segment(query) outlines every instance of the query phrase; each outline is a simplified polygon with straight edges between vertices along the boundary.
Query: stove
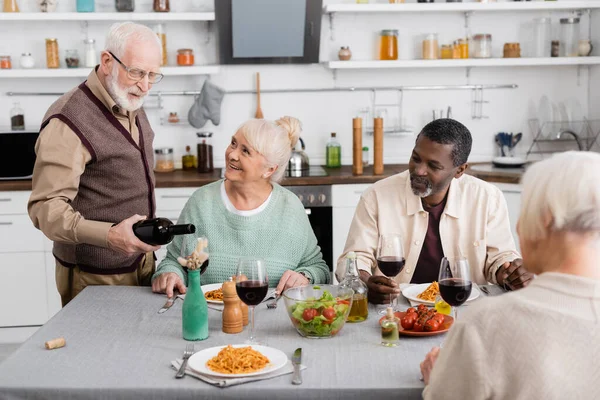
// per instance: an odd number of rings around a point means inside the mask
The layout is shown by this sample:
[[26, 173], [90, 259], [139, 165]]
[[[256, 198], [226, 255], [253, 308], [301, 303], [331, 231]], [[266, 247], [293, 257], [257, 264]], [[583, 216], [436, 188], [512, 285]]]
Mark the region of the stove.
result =
[[310, 166], [308, 170], [296, 171], [292, 171], [286, 170], [285, 177], [289, 178], [298, 177], [319, 177], [328, 176], [328, 174], [324, 168], [320, 166]]

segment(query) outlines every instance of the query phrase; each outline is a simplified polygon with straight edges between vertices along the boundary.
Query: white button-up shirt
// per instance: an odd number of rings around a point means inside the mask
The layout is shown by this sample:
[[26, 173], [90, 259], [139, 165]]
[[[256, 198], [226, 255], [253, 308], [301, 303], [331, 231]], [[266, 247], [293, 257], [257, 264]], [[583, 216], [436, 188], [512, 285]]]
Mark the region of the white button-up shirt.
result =
[[[496, 273], [499, 267], [506, 262], [519, 258], [511, 232], [507, 207], [503, 194], [498, 188], [477, 178], [464, 174], [460, 179], [452, 179], [445, 208], [440, 220], [439, 230], [444, 256], [455, 256], [462, 255], [468, 259], [471, 270], [472, 280], [479, 284], [496, 283]], [[356, 253], [358, 268], [373, 274], [382, 275], [377, 268], [376, 253], [379, 234], [397, 233], [402, 235], [406, 264], [403, 270], [396, 278], [397, 283], [406, 283], [410, 282], [418, 261], [427, 230], [429, 213], [424, 210], [420, 198], [412, 193], [408, 171], [401, 173], [377, 182], [364, 192], [355, 212], [343, 253], [338, 260], [336, 272], [338, 279], [343, 278], [346, 267], [345, 255], [352, 250]]]

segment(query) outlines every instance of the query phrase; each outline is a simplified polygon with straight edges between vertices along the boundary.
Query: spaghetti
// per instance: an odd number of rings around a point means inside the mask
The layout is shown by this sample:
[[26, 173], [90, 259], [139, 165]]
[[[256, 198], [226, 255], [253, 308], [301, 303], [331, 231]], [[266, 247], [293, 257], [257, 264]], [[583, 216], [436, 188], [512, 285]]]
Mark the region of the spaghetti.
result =
[[245, 347], [235, 348], [230, 345], [219, 351], [218, 355], [207, 361], [206, 366], [211, 370], [219, 373], [228, 374], [236, 374], [251, 373], [259, 371], [265, 368], [270, 363], [269, 359], [259, 352], [253, 349], [249, 346]]
[[223, 301], [223, 293], [222, 286], [221, 288], [214, 290], [209, 291], [205, 293], [205, 298], [206, 300], [217, 301]]
[[419, 299], [427, 301], [435, 301], [436, 298], [439, 293], [439, 286], [438, 282], [434, 281], [427, 288], [427, 289], [418, 295], [417, 296]]

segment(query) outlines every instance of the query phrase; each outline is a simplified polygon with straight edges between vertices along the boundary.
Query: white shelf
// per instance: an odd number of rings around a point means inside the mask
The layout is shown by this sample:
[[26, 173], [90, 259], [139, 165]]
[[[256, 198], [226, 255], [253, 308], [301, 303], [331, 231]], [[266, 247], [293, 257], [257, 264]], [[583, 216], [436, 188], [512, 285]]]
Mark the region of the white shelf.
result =
[[[72, 69], [64, 68], [58, 69], [0, 69], [0, 79], [3, 78], [73, 78], [77, 77], [82, 78], [86, 78], [91, 71], [91, 68], [74, 68]], [[219, 71], [219, 66], [213, 65], [208, 66], [171, 67], [160, 68], [162, 72], [166, 77], [175, 76], [182, 76], [205, 75], [217, 74]]]
[[483, 12], [500, 11], [554, 11], [565, 10], [596, 9], [600, 8], [600, 1], [595, 0], [577, 1], [514, 1], [483, 3], [477, 2], [443, 3], [444, 2], [428, 3], [408, 3], [386, 4], [330, 4], [323, 7], [324, 13], [365, 13], [416, 12], [456, 12], [479, 11]]
[[556, 58], [505, 58], [483, 59], [462, 59], [454, 60], [450, 59], [438, 60], [409, 60], [387, 61], [330, 61], [325, 64], [329, 69], [374, 69], [397, 68], [439, 68], [462, 67], [500, 67], [523, 66], [553, 66], [576, 65], [600, 65], [600, 57], [558, 57]]
[[116, 12], [102, 13], [98, 12], [84, 13], [71, 12], [69, 13], [46, 13], [39, 12], [35, 13], [0, 13], [0, 21], [97, 21], [215, 21], [215, 12], [207, 12], [173, 13], [169, 12], [165, 13], [144, 13], [128, 12], [122, 13]]

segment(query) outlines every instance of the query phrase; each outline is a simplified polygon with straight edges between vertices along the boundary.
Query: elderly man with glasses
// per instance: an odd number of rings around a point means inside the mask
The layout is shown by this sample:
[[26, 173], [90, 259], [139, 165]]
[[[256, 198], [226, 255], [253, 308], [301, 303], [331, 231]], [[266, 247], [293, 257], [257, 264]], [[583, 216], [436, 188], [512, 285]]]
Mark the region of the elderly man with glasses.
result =
[[139, 220], [153, 217], [155, 212], [153, 162], [153, 145], [154, 134], [142, 106], [150, 89], [164, 77], [160, 72], [162, 49], [159, 39], [148, 27], [129, 22], [114, 25], [110, 28], [100, 63], [89, 75], [86, 81], [59, 98], [49, 109], [44, 116], [35, 150], [37, 157], [33, 174], [33, 189], [28, 205], [29, 214], [35, 226], [54, 242], [53, 252], [56, 262], [56, 283], [64, 306], [87, 285], [149, 285], [154, 268], [153, 252], [159, 248], [145, 244], [133, 234], [132, 225]]

